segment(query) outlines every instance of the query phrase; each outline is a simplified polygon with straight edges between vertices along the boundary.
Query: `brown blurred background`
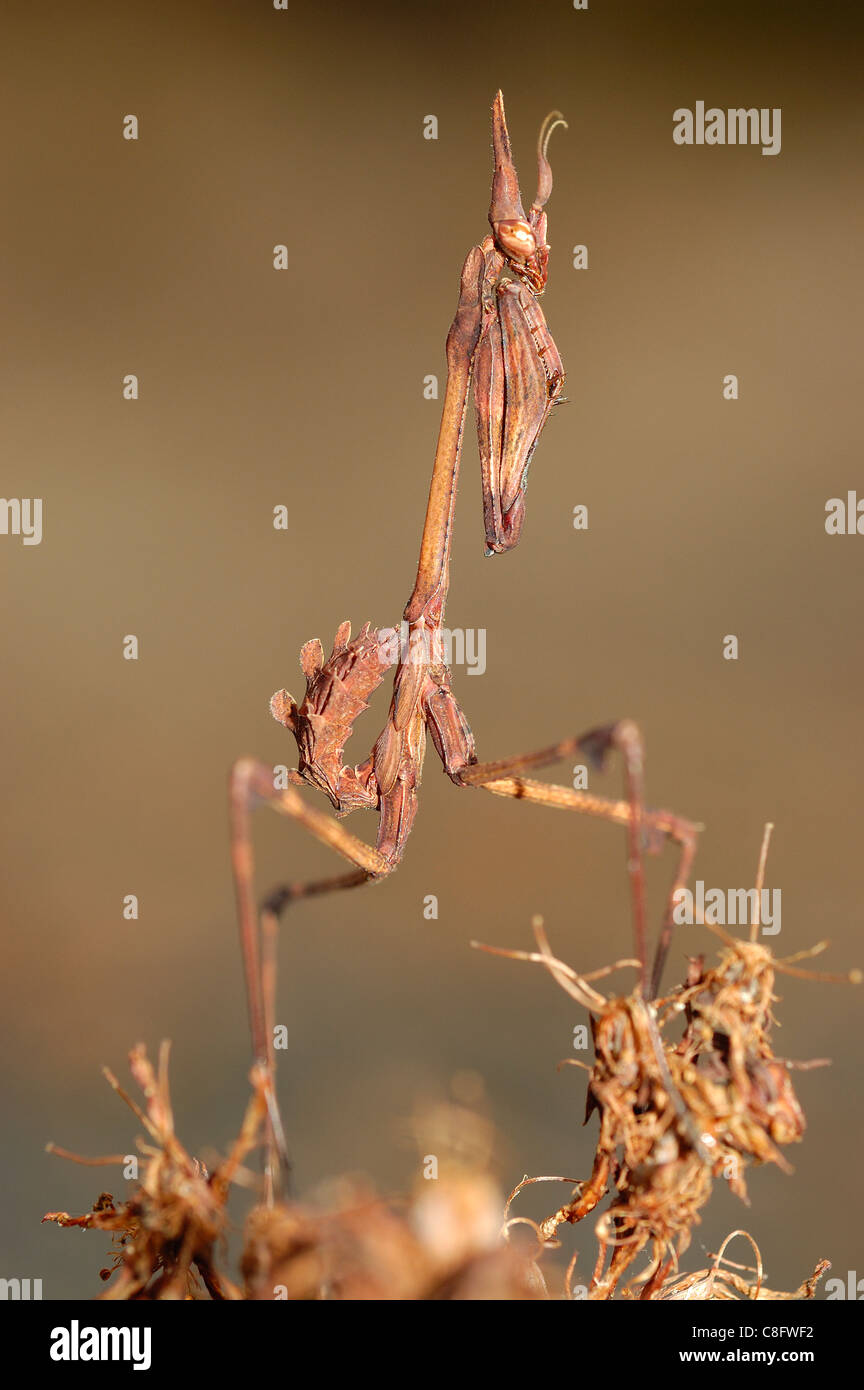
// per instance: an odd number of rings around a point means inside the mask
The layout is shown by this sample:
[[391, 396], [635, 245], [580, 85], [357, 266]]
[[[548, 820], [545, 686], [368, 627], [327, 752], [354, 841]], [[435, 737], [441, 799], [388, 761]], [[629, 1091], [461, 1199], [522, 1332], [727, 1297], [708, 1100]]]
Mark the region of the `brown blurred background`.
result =
[[[767, 881], [784, 895], [780, 955], [831, 937], [826, 969], [861, 964], [861, 538], [825, 536], [824, 502], [864, 483], [860, 450], [861, 44], [852, 6], [639, 4], [311, 5], [184, 4], [4, 7], [3, 494], [45, 499], [43, 544], [0, 536], [6, 687], [2, 764], [4, 1193], [0, 1275], [43, 1278], [45, 1297], [91, 1296], [108, 1241], [39, 1226], [45, 1209], [83, 1210], [116, 1177], [43, 1155], [47, 1139], [86, 1153], [129, 1151], [138, 1125], [99, 1077], [103, 1062], [124, 1075], [128, 1046], [170, 1037], [178, 1130], [195, 1153], [226, 1145], [247, 1098], [248, 1041], [229, 875], [225, 782], [237, 754], [292, 763], [294, 741], [268, 717], [267, 698], [283, 684], [301, 695], [298, 647], [343, 620], [396, 623], [411, 588], [440, 405], [423, 399], [423, 376], [439, 374], [463, 255], [485, 232], [490, 178], [489, 102], [501, 85], [525, 193], [532, 194], [535, 130], [551, 106], [571, 122], [553, 137], [552, 262], [545, 310], [568, 370], [569, 405], [551, 420], [533, 466], [525, 533], [516, 554], [484, 560], [476, 447], [469, 427], [447, 620], [487, 630], [487, 673], [453, 675], [485, 759], [524, 750], [629, 714], [648, 740], [649, 798], [707, 823], [696, 872], [711, 887], [751, 884], [764, 820], [777, 822]], [[624, 838], [612, 827], [453, 789], [430, 750], [418, 823], [400, 873], [382, 887], [303, 906], [286, 926], [278, 1011], [291, 1033], [279, 1076], [300, 1192], [345, 1169], [366, 1171], [388, 1190], [405, 1187], [418, 1170], [404, 1122], [419, 1099], [449, 1094], [456, 1073], [478, 1073], [502, 1141], [501, 1178], [509, 1185], [527, 1172], [588, 1176], [597, 1124], [582, 1130], [583, 1077], [554, 1070], [582, 1016], [541, 971], [471, 952], [469, 938], [522, 947], [539, 910], [562, 957], [587, 970], [630, 952]], [[834, 1058], [834, 1066], [796, 1079], [810, 1122], [791, 1177], [769, 1168], [751, 1175], [751, 1211], [718, 1188], [686, 1263], [695, 1270], [728, 1230], [743, 1223], [760, 1242], [772, 1285], [791, 1288], [824, 1256], [840, 1276], [860, 1266], [861, 996], [850, 988], [783, 980], [781, 1055]], [[672, 110], [706, 104], [782, 108], [782, 154], [673, 144]], [[261, 883], [333, 870], [334, 860], [293, 826], [261, 813], [256, 824]], [[387, 685], [347, 751], [361, 760], [382, 723]], [[651, 866], [655, 922], [671, 862]], [[710, 944], [693, 928], [671, 964]], [[573, 271], [568, 248], [587, 243], [591, 269]], [[287, 243], [292, 270], [272, 269], [272, 247]], [[140, 921], [122, 920], [125, 894], [140, 895]], [[140, 637], [138, 663], [121, 659], [124, 634]], [[739, 375], [740, 400], [722, 400], [723, 375]], [[589, 506], [590, 531], [572, 530], [574, 504]], [[741, 639], [738, 663], [721, 659], [727, 632]], [[125, 374], [139, 375], [140, 400], [121, 399]], [[120, 138], [127, 112], [141, 121], [137, 143]], [[290, 508], [287, 534], [270, 524], [278, 503]], [[426, 114], [439, 117], [438, 141], [421, 138]], [[577, 1232], [586, 1275], [593, 1256], [588, 1232]], [[428, 893], [439, 896], [438, 922], [422, 917]], [[548, 1187], [526, 1212], [552, 1210]], [[348, 826], [371, 838], [370, 816]]]

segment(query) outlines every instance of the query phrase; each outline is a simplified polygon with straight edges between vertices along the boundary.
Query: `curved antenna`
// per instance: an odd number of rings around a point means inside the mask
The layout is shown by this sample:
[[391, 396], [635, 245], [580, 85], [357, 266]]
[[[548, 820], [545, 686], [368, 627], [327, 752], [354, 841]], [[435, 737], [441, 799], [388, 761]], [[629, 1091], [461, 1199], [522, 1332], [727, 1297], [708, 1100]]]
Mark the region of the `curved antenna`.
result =
[[543, 121], [538, 139], [538, 153], [545, 159], [548, 149], [548, 144], [552, 131], [560, 125], [566, 129], [570, 127], [560, 111], [555, 110], [547, 114]]
[[542, 124], [538, 138], [538, 188], [533, 207], [539, 211], [544, 207], [552, 191], [552, 174], [547, 155], [549, 142], [552, 132], [559, 126], [568, 129], [568, 124], [561, 112], [556, 110], [547, 114]]

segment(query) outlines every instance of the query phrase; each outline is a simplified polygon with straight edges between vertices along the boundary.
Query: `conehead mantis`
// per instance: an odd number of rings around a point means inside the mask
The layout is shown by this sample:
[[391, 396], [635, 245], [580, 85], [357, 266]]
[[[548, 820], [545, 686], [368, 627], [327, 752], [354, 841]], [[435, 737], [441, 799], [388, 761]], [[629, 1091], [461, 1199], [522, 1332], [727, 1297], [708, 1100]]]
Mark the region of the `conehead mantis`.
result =
[[[489, 218], [492, 233], [469, 251], [461, 272], [459, 302], [446, 341], [447, 381], [415, 583], [404, 613], [409, 639], [403, 651], [392, 629], [373, 629], [368, 622], [352, 640], [350, 622], [340, 624], [327, 659], [318, 638], [306, 643], [300, 654], [307, 692], [299, 705], [285, 689], [272, 696], [271, 713], [295, 736], [299, 757], [284, 786], [275, 787], [273, 768], [248, 757], [234, 763], [230, 781], [232, 856], [254, 1057], [267, 1068], [270, 1081], [269, 1181], [271, 1194], [284, 1144], [272, 1083], [276, 939], [281, 912], [301, 898], [382, 880], [398, 866], [415, 819], [427, 734], [453, 784], [545, 806], [578, 811], [630, 826], [631, 836], [657, 850], [668, 836], [683, 845], [679, 875], [686, 872], [693, 833], [690, 824], [665, 811], [630, 811], [637, 799], [615, 800], [524, 776], [578, 752], [598, 763], [612, 746], [622, 749], [631, 782], [641, 774], [641, 743], [632, 723], [617, 724], [528, 753], [489, 762], [478, 761], [471, 729], [453, 692], [440, 638], [448, 590], [451, 540], [467, 403], [472, 384], [477, 418], [487, 555], [514, 549], [524, 522], [526, 476], [540, 433], [562, 391], [565, 371], [537, 299], [546, 286], [549, 253], [545, 207], [553, 187], [547, 147], [553, 129], [567, 124], [557, 111], [546, 117], [538, 139], [538, 193], [525, 215], [511, 152], [502, 96], [498, 91], [492, 107], [494, 170]], [[268, 894], [259, 911], [255, 889], [250, 812], [262, 804], [298, 822], [351, 864], [347, 871], [323, 880], [285, 884]], [[344, 747], [371, 694], [394, 665], [394, 685], [387, 721], [368, 758], [353, 767], [344, 764]], [[376, 844], [371, 846], [342, 827], [340, 819], [361, 808], [379, 816]], [[324, 793], [335, 810], [336, 820], [308, 804], [294, 788], [302, 785]]]

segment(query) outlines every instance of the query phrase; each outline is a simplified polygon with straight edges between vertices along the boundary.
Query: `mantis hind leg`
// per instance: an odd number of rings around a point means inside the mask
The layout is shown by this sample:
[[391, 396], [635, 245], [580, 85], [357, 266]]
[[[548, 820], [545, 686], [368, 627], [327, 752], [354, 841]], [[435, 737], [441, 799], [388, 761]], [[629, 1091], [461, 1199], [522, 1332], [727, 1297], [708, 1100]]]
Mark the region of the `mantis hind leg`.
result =
[[[671, 938], [676, 891], [685, 887], [695, 855], [699, 826], [669, 811], [643, 807], [644, 759], [641, 736], [635, 724], [627, 719], [574, 738], [569, 738], [541, 750], [487, 763], [460, 761], [458, 738], [448, 738], [445, 723], [439, 714], [439, 724], [445, 736], [436, 740], [446, 770], [457, 785], [479, 787], [496, 795], [599, 817], [630, 828], [629, 864], [637, 955], [643, 963], [643, 992], [648, 999], [656, 997]], [[619, 800], [522, 776], [523, 772], [550, 765], [576, 753], [598, 766], [611, 746], [621, 750], [627, 772], [628, 798]], [[642, 859], [643, 847], [657, 853], [668, 838], [680, 845], [679, 858], [669, 896], [666, 914], [649, 974], [646, 951]]]

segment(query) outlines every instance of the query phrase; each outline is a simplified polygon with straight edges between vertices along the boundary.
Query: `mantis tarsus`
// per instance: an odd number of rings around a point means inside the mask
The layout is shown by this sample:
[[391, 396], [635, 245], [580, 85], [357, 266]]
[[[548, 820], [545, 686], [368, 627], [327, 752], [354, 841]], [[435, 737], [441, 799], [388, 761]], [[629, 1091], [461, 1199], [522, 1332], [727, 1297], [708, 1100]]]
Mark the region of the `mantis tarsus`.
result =
[[[462, 268], [458, 306], [446, 342], [447, 382], [415, 584], [403, 616], [409, 631], [407, 654], [392, 657], [392, 629], [374, 630], [368, 623], [353, 640], [347, 621], [339, 626], [329, 658], [315, 638], [300, 653], [307, 691], [300, 705], [284, 690], [271, 699], [271, 712], [297, 738], [299, 761], [286, 780], [324, 792], [340, 818], [359, 808], [378, 812], [379, 824], [375, 848], [355, 837], [335, 820], [307, 804], [292, 786], [276, 788], [272, 768], [252, 758], [238, 760], [231, 772], [232, 853], [254, 1057], [273, 1071], [272, 1032], [275, 986], [275, 943], [280, 912], [295, 899], [383, 879], [397, 867], [413, 824], [428, 732], [446, 773], [457, 786], [597, 816], [629, 826], [638, 954], [645, 962], [644, 915], [641, 905], [641, 855], [643, 839], [655, 850], [669, 836], [683, 847], [675, 884], [685, 881], [695, 842], [693, 825], [668, 812], [642, 810], [640, 736], [629, 720], [530, 753], [479, 763], [470, 727], [454, 695], [440, 640], [449, 581], [450, 548], [467, 399], [472, 382], [477, 417], [487, 554], [506, 552], [517, 544], [523, 524], [526, 474], [539, 434], [564, 385], [563, 366], [538, 301], [547, 281], [546, 203], [553, 187], [547, 147], [552, 130], [566, 123], [557, 111], [544, 120], [538, 142], [538, 188], [527, 217], [522, 206], [500, 91], [492, 107], [494, 170], [489, 218], [492, 233], [470, 251]], [[259, 916], [255, 893], [250, 817], [254, 805], [265, 804], [297, 821], [350, 862], [351, 870], [326, 879], [285, 885], [268, 894]], [[612, 746], [622, 749], [628, 773], [628, 799], [616, 800], [523, 776], [578, 752], [597, 763]], [[369, 696], [393, 664], [396, 668], [388, 719], [368, 759], [353, 768], [343, 764], [343, 749]], [[271, 1163], [283, 1143], [271, 1084]], [[658, 947], [653, 974], [659, 976], [668, 943], [666, 930]]]

